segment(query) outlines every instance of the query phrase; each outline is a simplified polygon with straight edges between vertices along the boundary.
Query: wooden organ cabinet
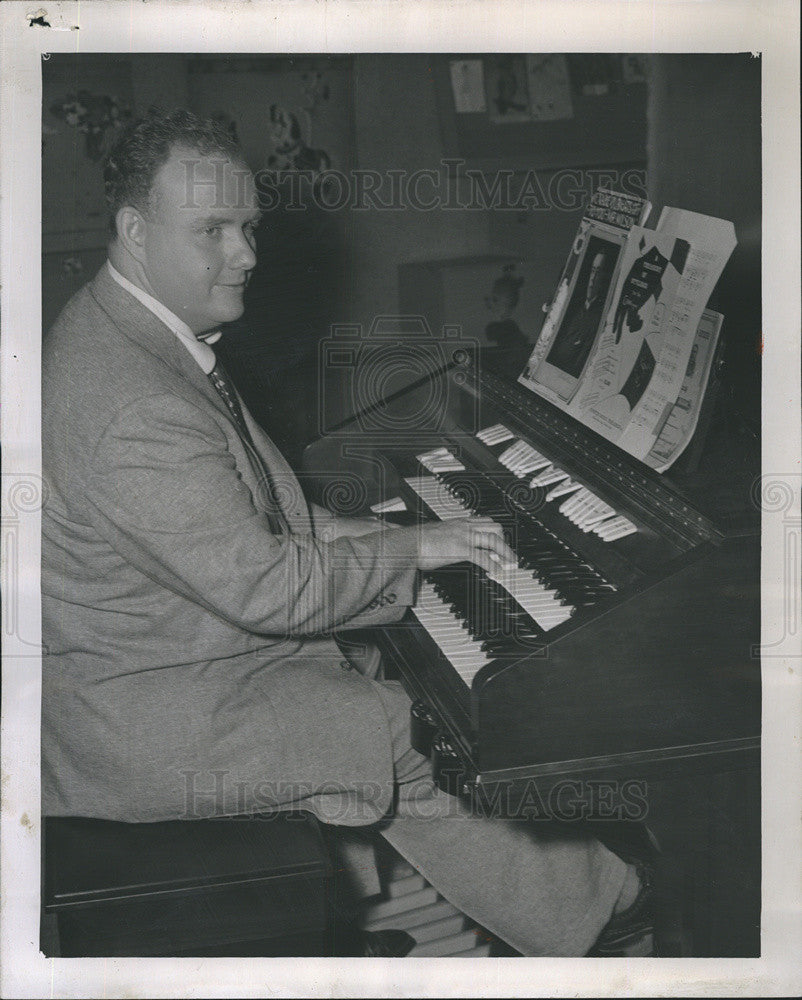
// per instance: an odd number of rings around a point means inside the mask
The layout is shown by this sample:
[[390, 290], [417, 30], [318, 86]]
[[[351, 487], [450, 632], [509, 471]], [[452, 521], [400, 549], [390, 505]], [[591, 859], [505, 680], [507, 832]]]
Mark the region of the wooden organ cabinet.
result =
[[[444, 366], [400, 391], [371, 404], [307, 448], [303, 465], [322, 502], [348, 497], [345, 513], [365, 513], [378, 502], [400, 497], [406, 512], [386, 516], [404, 523], [476, 513], [498, 520], [520, 561], [492, 577], [467, 563], [424, 575], [417, 602], [400, 624], [376, 632], [388, 672], [400, 677], [413, 699], [413, 744], [431, 757], [439, 784], [495, 814], [596, 821], [646, 818], [679, 860], [669, 878], [691, 916], [693, 941], [682, 946], [695, 954], [757, 954], [759, 911], [759, 761], [761, 710], [759, 643], [759, 517], [748, 501], [752, 470], [743, 447], [711, 440], [698, 473], [659, 475], [512, 380], [475, 363], [456, 347]], [[736, 908], [742, 927], [730, 926], [722, 916]]]

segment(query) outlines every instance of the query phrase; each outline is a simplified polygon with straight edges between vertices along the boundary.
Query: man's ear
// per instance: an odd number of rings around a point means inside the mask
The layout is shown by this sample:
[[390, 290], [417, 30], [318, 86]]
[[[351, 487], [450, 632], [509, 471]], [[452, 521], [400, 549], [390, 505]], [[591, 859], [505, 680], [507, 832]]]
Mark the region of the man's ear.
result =
[[125, 248], [136, 260], [141, 261], [145, 252], [146, 230], [147, 224], [140, 211], [132, 206], [122, 206], [115, 217], [117, 235], [120, 242]]

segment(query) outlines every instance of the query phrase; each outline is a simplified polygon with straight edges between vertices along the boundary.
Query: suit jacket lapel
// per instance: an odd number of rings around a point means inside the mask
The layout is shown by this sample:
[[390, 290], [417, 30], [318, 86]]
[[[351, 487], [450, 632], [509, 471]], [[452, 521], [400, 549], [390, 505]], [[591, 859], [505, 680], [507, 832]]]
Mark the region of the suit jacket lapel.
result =
[[114, 280], [104, 265], [91, 285], [93, 295], [122, 334], [175, 370], [206, 398], [219, 411], [228, 416], [227, 407], [196, 361], [171, 330], [142, 303], [123, 288]]
[[[181, 379], [189, 383], [232, 424], [233, 419], [224, 401], [196, 361], [171, 330], [140, 301], [119, 285], [103, 266], [91, 284], [92, 294], [121, 333], [177, 372]], [[254, 440], [261, 449], [265, 440], [269, 442], [268, 457], [252, 449], [238, 431], [238, 437], [246, 453], [256, 452], [250, 462], [262, 472], [256, 474], [259, 480], [262, 475], [270, 477], [272, 452], [276, 452], [275, 447], [260, 429]], [[279, 534], [285, 532], [287, 514], [279, 500], [279, 514], [265, 509], [272, 531]], [[277, 464], [281, 474], [292, 474], [282, 457]], [[250, 430], [256, 426], [243, 405]]]

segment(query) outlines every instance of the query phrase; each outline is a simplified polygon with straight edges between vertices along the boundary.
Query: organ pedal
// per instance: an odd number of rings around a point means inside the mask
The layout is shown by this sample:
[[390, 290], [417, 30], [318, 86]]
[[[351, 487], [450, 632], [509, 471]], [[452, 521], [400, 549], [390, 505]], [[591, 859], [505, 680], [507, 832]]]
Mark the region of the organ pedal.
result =
[[407, 957], [487, 957], [492, 953], [510, 955], [514, 953], [441, 896], [418, 872], [388, 845], [382, 844], [377, 850], [381, 850], [380, 865], [383, 888], [380, 898], [372, 898], [364, 903], [360, 917], [360, 927], [366, 931], [396, 929], [405, 930], [415, 939], [415, 945]]

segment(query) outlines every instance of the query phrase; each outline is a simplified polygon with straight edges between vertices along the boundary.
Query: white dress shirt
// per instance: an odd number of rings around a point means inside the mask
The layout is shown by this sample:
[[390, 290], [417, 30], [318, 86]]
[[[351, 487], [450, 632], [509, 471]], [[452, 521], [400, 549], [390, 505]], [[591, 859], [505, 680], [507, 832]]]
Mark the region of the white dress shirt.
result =
[[201, 340], [183, 321], [147, 292], [135, 285], [116, 270], [109, 260], [107, 266], [110, 274], [117, 283], [136, 298], [171, 330], [192, 355], [206, 375], [211, 374], [216, 362], [216, 356], [210, 345], [216, 343], [222, 335], [219, 330], [204, 335]]

